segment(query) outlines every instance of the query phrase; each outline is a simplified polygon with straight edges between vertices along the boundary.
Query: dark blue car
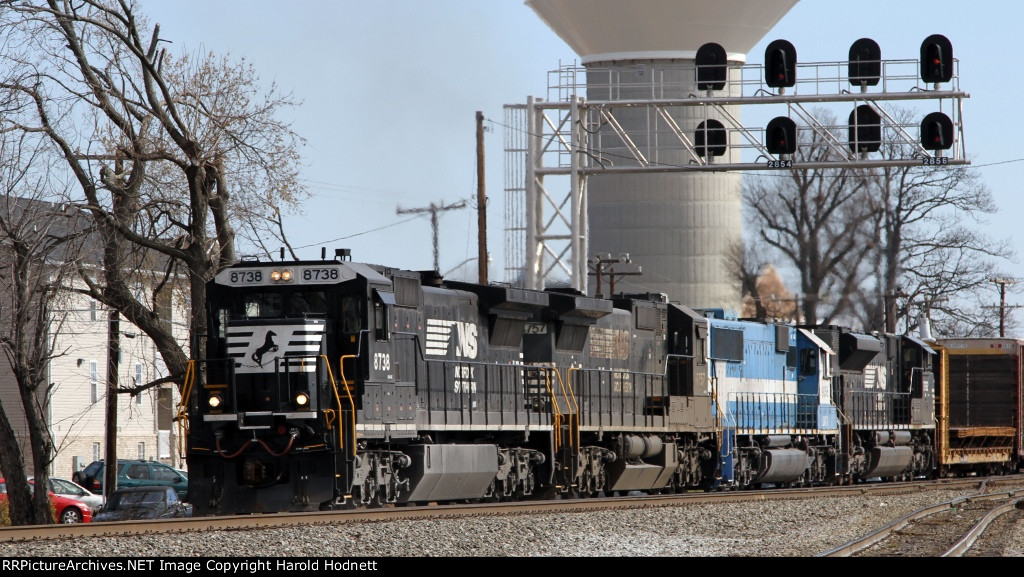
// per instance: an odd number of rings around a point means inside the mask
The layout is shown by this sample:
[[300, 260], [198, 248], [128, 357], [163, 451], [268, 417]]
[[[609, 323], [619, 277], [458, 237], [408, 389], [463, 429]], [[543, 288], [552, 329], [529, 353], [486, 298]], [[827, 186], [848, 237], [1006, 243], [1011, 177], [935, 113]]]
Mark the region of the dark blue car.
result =
[[[188, 500], [188, 478], [185, 473], [166, 464], [153, 461], [118, 459], [118, 469], [117, 488], [140, 486], [169, 486], [174, 488], [181, 500]], [[99, 460], [92, 463], [83, 470], [74, 473], [72, 479], [77, 483], [96, 494], [104, 494], [103, 485], [105, 474], [104, 460]]]
[[108, 496], [105, 504], [93, 518], [93, 522], [151, 519], [161, 519], [191, 517], [192, 513], [192, 508], [191, 504], [181, 501], [172, 487], [145, 486], [143, 487], [129, 487], [118, 489]]

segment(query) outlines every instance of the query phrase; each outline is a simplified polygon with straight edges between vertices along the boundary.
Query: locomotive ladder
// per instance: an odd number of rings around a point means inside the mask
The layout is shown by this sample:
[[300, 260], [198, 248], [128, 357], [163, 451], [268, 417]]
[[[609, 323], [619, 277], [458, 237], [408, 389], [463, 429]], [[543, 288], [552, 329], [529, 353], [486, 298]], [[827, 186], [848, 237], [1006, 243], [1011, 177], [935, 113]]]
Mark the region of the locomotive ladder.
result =
[[[342, 355], [339, 360], [339, 367], [341, 383], [344, 387], [345, 397], [348, 403], [348, 408], [350, 431], [352, 442], [347, 445], [351, 447], [350, 454], [351, 458], [356, 456], [356, 437], [355, 406], [351, 388], [353, 382], [347, 379], [344, 372], [344, 363], [346, 359], [356, 359], [357, 355]], [[328, 376], [339, 412], [338, 433], [338, 448], [343, 450], [346, 446], [344, 432], [344, 423], [340, 422], [346, 412], [341, 395], [339, 395], [337, 382], [335, 381], [329, 360], [325, 355], [321, 355], [327, 370]], [[327, 418], [326, 424], [329, 429], [333, 427], [334, 418], [325, 411]]]
[[[551, 398], [552, 409], [554, 453], [556, 461], [560, 464], [563, 477], [559, 481], [566, 487], [575, 487], [577, 474], [580, 462], [580, 440], [579, 407], [571, 386], [568, 372], [564, 380], [559, 370], [549, 369], [545, 373], [548, 392]], [[552, 387], [551, 372], [558, 379], [557, 390]]]
[[187, 458], [187, 442], [190, 431], [190, 426], [188, 412], [188, 408], [190, 397], [194, 388], [197, 373], [195, 360], [189, 360], [187, 364], [186, 374], [183, 380], [182, 388], [176, 412], [176, 418], [179, 433], [177, 437], [179, 456], [184, 459]]
[[[355, 359], [358, 355], [344, 355], [339, 358], [339, 370], [340, 382], [343, 388], [344, 396], [339, 393], [338, 381], [335, 380], [328, 356], [320, 355], [326, 368], [327, 374], [338, 412], [330, 408], [323, 409], [325, 423], [325, 427], [329, 430], [337, 428], [337, 451], [334, 458], [337, 467], [337, 454], [344, 454], [344, 461], [343, 474], [335, 473], [335, 497], [342, 497], [346, 503], [351, 499], [351, 495], [347, 492], [338, 493], [337, 477], [342, 476], [341, 487], [349, 487], [354, 476], [353, 468], [357, 453], [356, 434], [356, 411], [351, 387], [353, 383], [346, 378], [344, 370], [344, 363], [347, 358]], [[345, 420], [345, 414], [349, 414], [349, 430], [351, 442], [346, 444], [345, 439], [346, 427]], [[349, 404], [346, 410], [343, 399]]]

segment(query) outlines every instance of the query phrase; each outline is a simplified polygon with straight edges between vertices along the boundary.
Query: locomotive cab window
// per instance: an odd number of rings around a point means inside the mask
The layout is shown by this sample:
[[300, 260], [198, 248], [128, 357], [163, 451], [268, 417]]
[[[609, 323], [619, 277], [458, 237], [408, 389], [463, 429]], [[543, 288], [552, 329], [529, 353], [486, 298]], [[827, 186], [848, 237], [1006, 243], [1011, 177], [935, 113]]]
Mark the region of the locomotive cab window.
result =
[[218, 337], [222, 339], [226, 338], [226, 333], [228, 321], [231, 316], [231, 311], [227, 308], [218, 308], [216, 317], [217, 321], [216, 333]]
[[308, 292], [295, 292], [288, 300], [288, 308], [290, 316], [322, 316], [326, 314], [327, 310], [327, 301], [324, 291], [310, 291]]
[[342, 319], [341, 317], [342, 325], [341, 330], [345, 333], [358, 333], [362, 328], [360, 306], [362, 299], [357, 296], [346, 296], [341, 299]]
[[375, 301], [374, 306], [375, 338], [379, 341], [387, 340], [388, 336], [387, 318], [385, 305], [383, 303]]
[[800, 351], [800, 360], [799, 373], [802, 375], [812, 375], [816, 373], [818, 368], [817, 353], [817, 349], [804, 349]]
[[695, 353], [696, 361], [698, 366], [703, 366], [707, 364], [707, 345], [708, 330], [707, 325], [696, 325], [696, 344]]
[[373, 299], [374, 313], [374, 327], [376, 340], [380, 341], [384, 341], [389, 338], [388, 319], [388, 304], [395, 304], [395, 298], [394, 293], [390, 293], [374, 291], [375, 298]]
[[283, 295], [279, 293], [253, 293], [245, 296], [245, 305], [244, 312], [245, 318], [278, 318], [282, 316], [283, 312]]

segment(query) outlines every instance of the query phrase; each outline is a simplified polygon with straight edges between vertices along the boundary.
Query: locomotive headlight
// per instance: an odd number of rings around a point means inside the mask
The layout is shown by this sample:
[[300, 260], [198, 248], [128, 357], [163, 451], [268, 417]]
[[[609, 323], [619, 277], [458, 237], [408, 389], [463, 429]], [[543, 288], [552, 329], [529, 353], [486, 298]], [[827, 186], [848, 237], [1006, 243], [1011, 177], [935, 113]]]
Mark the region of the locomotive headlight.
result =
[[208, 399], [208, 404], [212, 409], [216, 409], [220, 407], [222, 402], [220, 395], [216, 394], [211, 394]]
[[290, 269], [286, 269], [281, 271], [275, 270], [270, 273], [270, 277], [273, 282], [291, 282], [293, 279], [293, 273]]
[[310, 401], [308, 393], [304, 392], [299, 392], [295, 394], [294, 401], [295, 405], [299, 408], [303, 408], [308, 407]]

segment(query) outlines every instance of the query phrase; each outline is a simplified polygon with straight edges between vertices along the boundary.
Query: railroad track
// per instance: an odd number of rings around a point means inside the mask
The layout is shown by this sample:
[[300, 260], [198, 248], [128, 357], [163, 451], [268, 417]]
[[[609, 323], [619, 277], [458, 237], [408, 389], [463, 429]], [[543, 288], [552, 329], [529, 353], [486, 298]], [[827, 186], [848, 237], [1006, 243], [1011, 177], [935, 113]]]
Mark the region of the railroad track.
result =
[[994, 531], [990, 529], [994, 524], [1012, 522], [1024, 517], [1024, 488], [1011, 491], [980, 494], [958, 498], [921, 509], [846, 544], [817, 556], [824, 557], [947, 557], [1000, 555], [1002, 541], [1007, 535], [1007, 531]]
[[[582, 499], [562, 499], [547, 501], [529, 501], [477, 504], [455, 504], [399, 507], [391, 506], [375, 509], [297, 513], [283, 513], [119, 522], [29, 526], [0, 528], [0, 542], [167, 533], [182, 533], [212, 530], [241, 530], [416, 519], [454, 518], [481, 515], [507, 515], [608, 510], [618, 508], [661, 507], [688, 504], [720, 503], [734, 501], [766, 501], [780, 499], [808, 499], [847, 495], [894, 495], [931, 490], [986, 490], [982, 480], [965, 478], [895, 483], [868, 483], [851, 486], [716, 492]], [[1024, 483], [1024, 474], [988, 480], [988, 489], [1006, 484], [1020, 486]]]

